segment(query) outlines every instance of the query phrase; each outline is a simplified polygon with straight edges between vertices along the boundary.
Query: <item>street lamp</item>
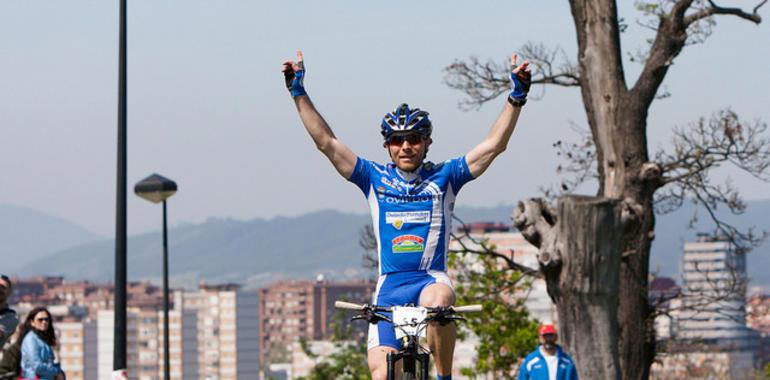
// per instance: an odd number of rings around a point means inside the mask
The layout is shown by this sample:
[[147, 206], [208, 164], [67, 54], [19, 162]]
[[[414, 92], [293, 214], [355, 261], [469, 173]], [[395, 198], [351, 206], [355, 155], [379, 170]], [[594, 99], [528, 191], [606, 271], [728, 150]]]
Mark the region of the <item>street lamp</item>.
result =
[[126, 336], [127, 302], [127, 258], [126, 251], [127, 227], [127, 212], [126, 208], [127, 192], [127, 83], [127, 0], [120, 0], [119, 23], [119, 45], [118, 98], [117, 159], [116, 194], [115, 273], [114, 289], [113, 372], [112, 379], [121, 380], [127, 380], [126, 350], [127, 342]]
[[167, 230], [167, 211], [166, 200], [177, 192], [177, 186], [174, 181], [157, 174], [152, 174], [135, 185], [134, 192], [138, 196], [154, 203], [158, 203], [162, 202], [163, 206], [163, 286], [164, 308], [164, 380], [170, 380], [169, 340], [169, 296], [168, 273], [168, 253]]

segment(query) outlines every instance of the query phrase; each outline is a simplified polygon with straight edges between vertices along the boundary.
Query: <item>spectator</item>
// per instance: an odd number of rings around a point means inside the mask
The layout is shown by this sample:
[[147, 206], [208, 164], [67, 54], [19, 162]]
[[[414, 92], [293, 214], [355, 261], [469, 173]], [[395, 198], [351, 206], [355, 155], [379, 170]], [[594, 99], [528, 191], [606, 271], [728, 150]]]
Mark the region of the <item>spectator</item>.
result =
[[10, 338], [7, 345], [2, 351], [2, 356], [0, 359], [0, 379], [17, 379], [21, 371], [20, 369], [21, 353], [21, 342], [20, 337], [22, 325], [18, 325], [17, 330], [12, 343], [10, 343]]
[[21, 364], [22, 378], [29, 380], [35, 379], [44, 380], [65, 380], [66, 378], [58, 363], [56, 363], [53, 349], [56, 345], [56, 338], [52, 321], [51, 316], [47, 309], [43, 307], [38, 307], [30, 311], [26, 318], [21, 330], [19, 338], [22, 342], [21, 347]]
[[529, 354], [521, 364], [519, 371], [519, 380], [578, 380], [575, 364], [556, 342], [557, 340], [557, 333], [554, 325], [546, 324], [539, 327], [539, 340], [540, 344], [533, 352]]
[[3, 274], [0, 274], [0, 349], [2, 349], [8, 339], [14, 332], [18, 323], [18, 317], [15, 311], [8, 306], [8, 300], [12, 292], [12, 283], [9, 277]]

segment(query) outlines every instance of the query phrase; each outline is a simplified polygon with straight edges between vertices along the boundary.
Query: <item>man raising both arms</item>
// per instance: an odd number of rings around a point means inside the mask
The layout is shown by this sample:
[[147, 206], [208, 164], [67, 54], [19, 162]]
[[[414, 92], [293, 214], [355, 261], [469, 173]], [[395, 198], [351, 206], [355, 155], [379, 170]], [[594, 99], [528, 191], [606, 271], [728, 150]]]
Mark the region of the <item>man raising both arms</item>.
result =
[[[516, 67], [516, 54], [511, 57], [511, 92], [503, 109], [486, 138], [464, 156], [436, 164], [425, 160], [431, 140], [432, 125], [427, 112], [402, 104], [383, 117], [380, 130], [385, 140], [383, 145], [392, 162], [384, 165], [358, 157], [336, 137], [307, 95], [303, 83], [306, 73], [302, 53], [297, 52], [297, 62], [287, 61], [283, 64], [286, 85], [293, 98], [303, 124], [319, 150], [328, 158], [341, 176], [357, 185], [367, 197], [378, 247], [380, 277], [374, 295], [374, 304], [384, 306], [415, 304], [428, 307], [451, 306], [456, 301], [452, 285], [446, 273], [447, 250], [455, 197], [462, 186], [484, 173], [494, 159], [505, 150], [527, 96], [531, 81], [527, 61]], [[374, 380], [386, 380], [386, 356], [401, 348], [392, 325], [386, 322], [370, 325], [368, 341], [368, 364]], [[450, 323], [444, 326], [430, 325], [428, 331], [428, 343], [434, 358], [438, 380], [451, 379], [453, 354], [456, 336], [456, 324]]]

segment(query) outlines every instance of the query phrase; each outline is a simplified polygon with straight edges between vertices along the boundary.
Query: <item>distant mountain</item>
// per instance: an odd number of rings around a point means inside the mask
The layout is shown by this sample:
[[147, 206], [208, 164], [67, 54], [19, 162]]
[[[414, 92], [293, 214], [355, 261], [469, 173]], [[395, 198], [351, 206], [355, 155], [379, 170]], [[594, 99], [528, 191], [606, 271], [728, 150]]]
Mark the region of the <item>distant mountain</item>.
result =
[[[318, 274], [324, 274], [328, 278], [361, 277], [373, 274], [362, 267], [363, 249], [358, 245], [360, 229], [370, 221], [368, 215], [350, 214], [326, 210], [290, 218], [284, 217], [246, 221], [227, 219], [211, 219], [201, 224], [179, 226], [169, 231], [170, 268], [172, 276], [172, 286], [193, 286], [203, 279], [210, 282], [232, 281], [245, 283], [249, 286], [258, 286], [276, 278], [313, 278]], [[114, 245], [112, 240], [104, 240], [63, 250], [27, 265], [18, 272], [22, 275], [47, 274], [63, 275], [70, 279], [84, 278], [96, 281], [112, 281], [114, 268]], [[693, 211], [692, 205], [686, 205], [676, 212], [658, 217], [650, 269], [678, 279], [682, 242], [694, 239], [696, 231], [710, 231], [708, 220], [702, 217], [695, 230], [686, 229]], [[158, 232], [134, 236], [128, 238], [129, 278], [158, 280], [160, 276], [161, 256], [161, 236]], [[513, 205], [502, 205], [497, 207], [479, 208], [458, 207], [456, 215], [465, 222], [489, 221], [509, 223]], [[739, 217], [727, 217], [741, 227], [756, 226], [760, 230], [770, 230], [770, 200], [750, 202], [747, 212]], [[750, 253], [748, 261], [752, 285], [770, 286], [770, 272], [763, 269], [770, 266], [770, 244], [766, 244]]]
[[63, 249], [72, 247], [105, 238], [64, 219], [29, 208], [0, 204], [0, 252], [1, 272], [12, 273], [29, 263]]
[[[345, 271], [354, 276], [361, 272], [362, 250], [358, 245], [359, 229], [369, 221], [365, 215], [346, 214], [334, 211], [321, 211], [294, 218], [280, 217], [268, 220], [260, 219], [241, 221], [226, 219], [211, 219], [202, 224], [182, 226], [169, 230], [169, 263], [171, 274], [179, 276], [176, 281], [194, 282], [201, 279], [218, 282], [227, 281], [248, 282], [250, 276], [262, 273], [272, 273], [267, 279], [281, 274], [290, 275], [313, 276], [318, 273], [341, 273]], [[26, 266], [19, 273], [23, 275], [42, 274], [58, 274], [70, 278], [85, 278], [96, 281], [111, 281], [114, 273], [114, 244], [111, 239], [64, 250]], [[128, 274], [130, 279], [151, 278], [160, 278], [162, 246], [162, 235], [156, 232], [130, 237], [127, 242], [128, 256]]]

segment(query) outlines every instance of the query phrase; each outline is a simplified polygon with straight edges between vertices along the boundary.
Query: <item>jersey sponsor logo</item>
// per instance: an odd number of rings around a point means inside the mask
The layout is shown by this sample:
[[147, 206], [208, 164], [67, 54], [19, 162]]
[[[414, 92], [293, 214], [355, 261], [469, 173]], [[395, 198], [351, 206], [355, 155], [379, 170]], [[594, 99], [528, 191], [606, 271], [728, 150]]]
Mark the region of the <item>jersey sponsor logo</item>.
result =
[[396, 196], [386, 196], [384, 199], [386, 203], [391, 204], [398, 204], [420, 202], [431, 202], [435, 200], [437, 201], [441, 199], [442, 195], [440, 194], [431, 194], [425, 193], [420, 195], [403, 195], [395, 197]]
[[430, 223], [430, 211], [424, 210], [426, 211], [404, 212], [386, 212], [385, 216], [387, 224], [393, 225], [396, 229], [400, 230], [405, 223]]
[[398, 184], [393, 181], [392, 181], [385, 177], [381, 177], [381, 182], [386, 185], [390, 187], [395, 189], [400, 192], [402, 191], [402, 189]]
[[392, 253], [407, 253], [420, 252], [424, 251], [424, 239], [418, 236], [414, 235], [402, 235], [392, 239]]

